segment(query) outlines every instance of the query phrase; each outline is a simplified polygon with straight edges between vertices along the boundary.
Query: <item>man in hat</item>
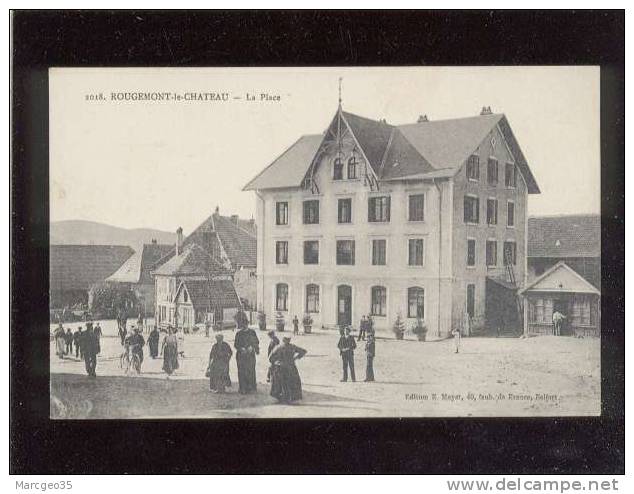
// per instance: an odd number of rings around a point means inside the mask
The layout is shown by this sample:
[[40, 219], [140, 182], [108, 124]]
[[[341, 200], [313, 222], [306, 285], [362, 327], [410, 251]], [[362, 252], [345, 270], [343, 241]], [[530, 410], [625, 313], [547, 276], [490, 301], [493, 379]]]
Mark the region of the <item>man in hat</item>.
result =
[[81, 346], [82, 334], [82, 328], [80, 325], [77, 330], [73, 333], [73, 340], [75, 347], [75, 357], [83, 359], [83, 354]]
[[[269, 335], [270, 341], [267, 352], [267, 357], [271, 357], [270, 356], [275, 347], [279, 345], [280, 341], [276, 335], [274, 330], [270, 330], [267, 334]], [[267, 382], [270, 382], [271, 376], [271, 368], [270, 366], [267, 372]]]
[[343, 377], [340, 382], [346, 382], [348, 378], [348, 368], [350, 371], [350, 375], [353, 382], [356, 380], [354, 366], [354, 351], [356, 348], [356, 343], [354, 338], [350, 333], [350, 327], [346, 325], [343, 335], [339, 338], [338, 347], [342, 359], [343, 369]]
[[96, 338], [92, 326], [88, 326], [82, 335], [80, 341], [81, 349], [85, 363], [86, 373], [91, 377], [96, 377], [97, 353], [97, 347]]
[[66, 352], [67, 354], [72, 356], [73, 350], [73, 335], [70, 328], [67, 328], [67, 331], [65, 335]]
[[102, 334], [102, 329], [99, 322], [97, 322], [95, 327], [93, 331], [96, 338], [97, 348], [97, 354], [101, 353], [100, 341], [103, 333]]
[[293, 333], [294, 335], [298, 335], [299, 333], [299, 320], [297, 316], [298, 315], [295, 315], [292, 321], [293, 327]]
[[133, 327], [133, 334], [128, 337], [127, 342], [132, 357], [133, 356], [137, 356], [139, 360], [139, 368], [136, 370], [140, 373], [141, 368], [144, 358], [143, 346], [145, 345], [145, 340], [141, 333], [141, 328], [137, 327]]
[[367, 329], [367, 324], [368, 322], [365, 315], [363, 315], [360, 322], [359, 328], [358, 341], [363, 340], [361, 339], [365, 340]]

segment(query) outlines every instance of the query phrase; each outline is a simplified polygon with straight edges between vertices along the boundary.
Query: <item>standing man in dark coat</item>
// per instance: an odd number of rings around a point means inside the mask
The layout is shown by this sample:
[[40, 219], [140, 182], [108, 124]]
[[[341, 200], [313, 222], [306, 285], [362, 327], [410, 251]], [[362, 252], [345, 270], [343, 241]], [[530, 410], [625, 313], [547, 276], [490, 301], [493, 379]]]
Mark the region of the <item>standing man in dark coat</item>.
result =
[[299, 333], [299, 321], [297, 315], [295, 315], [292, 321], [293, 327], [293, 333], [294, 335], [298, 335]]
[[93, 331], [96, 339], [97, 349], [97, 354], [101, 353], [100, 341], [103, 333], [102, 334], [102, 329], [99, 322], [97, 322], [95, 327]]
[[[272, 330], [268, 332], [268, 336], [270, 337], [270, 341], [267, 352], [267, 357], [271, 357], [270, 356], [275, 347], [280, 344], [280, 340], [276, 337], [275, 331]], [[270, 382], [271, 376], [271, 368], [270, 366], [267, 372], [267, 382]]]
[[369, 334], [365, 347], [367, 360], [366, 367], [366, 373], [365, 382], [371, 382], [375, 381], [374, 376], [373, 362], [375, 355], [375, 339], [373, 334]]
[[65, 336], [66, 352], [67, 354], [72, 356], [73, 350], [73, 343], [74, 337], [72, 333], [70, 328], [68, 328], [66, 333]]
[[288, 403], [302, 399], [302, 392], [301, 379], [295, 362], [306, 354], [306, 350], [290, 343], [291, 337], [283, 337], [282, 343], [274, 348], [269, 357], [272, 370], [272, 381], [270, 394], [280, 402]]
[[354, 351], [356, 348], [356, 343], [354, 337], [350, 335], [350, 328], [346, 327], [344, 330], [344, 334], [339, 338], [338, 346], [342, 360], [343, 366], [343, 377], [340, 382], [346, 382], [348, 378], [348, 368], [350, 371], [350, 375], [353, 382], [356, 380], [354, 366]]
[[82, 328], [81, 326], [74, 332], [73, 336], [73, 340], [75, 347], [75, 354], [76, 358], [82, 358], [83, 360], [83, 354], [81, 346], [83, 334], [82, 333]]
[[257, 388], [255, 367], [256, 363], [256, 357], [259, 353], [259, 340], [254, 330], [247, 327], [243, 327], [236, 332], [234, 344], [236, 351], [236, 359], [238, 370], [239, 394], [246, 394], [256, 392]]
[[363, 315], [361, 319], [359, 328], [358, 341], [363, 340], [361, 339], [365, 340], [367, 329], [367, 322], [368, 322], [365, 315]]
[[97, 353], [97, 347], [96, 338], [92, 327], [91, 326], [86, 329], [81, 338], [81, 351], [82, 349], [87, 374], [91, 377], [96, 377]]

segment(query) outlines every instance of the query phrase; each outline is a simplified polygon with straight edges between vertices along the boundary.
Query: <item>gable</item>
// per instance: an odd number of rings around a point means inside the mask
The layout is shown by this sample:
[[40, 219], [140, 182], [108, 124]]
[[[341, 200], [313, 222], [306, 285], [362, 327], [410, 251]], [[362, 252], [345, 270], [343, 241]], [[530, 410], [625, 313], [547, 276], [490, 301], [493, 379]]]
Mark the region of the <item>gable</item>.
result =
[[528, 292], [539, 292], [586, 293], [599, 294], [595, 287], [593, 286], [564, 262], [560, 262], [554, 266], [539, 277], [519, 293]]

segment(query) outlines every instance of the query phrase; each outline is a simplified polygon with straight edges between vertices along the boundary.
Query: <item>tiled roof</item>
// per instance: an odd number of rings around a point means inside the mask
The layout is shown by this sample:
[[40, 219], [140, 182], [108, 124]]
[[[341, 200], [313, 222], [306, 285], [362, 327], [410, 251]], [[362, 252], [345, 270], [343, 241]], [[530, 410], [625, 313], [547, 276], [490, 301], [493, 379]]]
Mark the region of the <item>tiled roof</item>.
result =
[[153, 244], [144, 244], [141, 249], [137, 250], [118, 270], [106, 279], [105, 281], [121, 283], [152, 283], [151, 272], [159, 261], [175, 247], [169, 244]]
[[[526, 182], [529, 193], [539, 193], [539, 188], [504, 114], [488, 114], [464, 118], [421, 122], [413, 124], [396, 126], [341, 111], [341, 117], [351, 130], [362, 149], [379, 180], [392, 180], [402, 178], [426, 178], [426, 174], [442, 170], [442, 176], [452, 176], [448, 171], [456, 172], [495, 126], [499, 126], [520, 171]], [[276, 160], [245, 186], [244, 190], [299, 187], [323, 140], [323, 135], [311, 135], [302, 137]]]
[[304, 177], [306, 172], [319, 148], [324, 136], [320, 134], [316, 135], [305, 135], [301, 137], [266, 168], [247, 184], [244, 186], [243, 190], [252, 190], [276, 188], [291, 187], [295, 187], [299, 186]]
[[208, 253], [195, 243], [184, 247], [181, 253], [172, 257], [166, 262], [156, 269], [152, 274], [161, 275], [181, 276], [190, 275], [206, 275], [229, 274], [217, 261], [213, 260]]
[[379, 169], [393, 129], [392, 126], [384, 122], [380, 122], [346, 112], [342, 112], [343, 117], [350, 128], [371, 165], [377, 175], [379, 174]]
[[242, 266], [249, 267], [256, 267], [257, 250], [256, 247], [256, 236], [252, 234], [235, 224], [230, 217], [217, 215], [213, 215], [214, 225], [222, 246], [234, 267]]
[[102, 281], [115, 272], [134, 252], [132, 248], [128, 246], [94, 245], [50, 245], [50, 290], [88, 290], [91, 285]]
[[192, 304], [196, 310], [211, 310], [215, 308], [237, 308], [241, 306], [240, 301], [233, 284], [230, 280], [214, 280], [210, 281], [204, 280], [187, 280], [182, 283], [179, 290], [186, 289], [190, 297]]
[[601, 257], [601, 220], [599, 215], [563, 215], [557, 216], [528, 217], [528, 257], [568, 258], [581, 257]]

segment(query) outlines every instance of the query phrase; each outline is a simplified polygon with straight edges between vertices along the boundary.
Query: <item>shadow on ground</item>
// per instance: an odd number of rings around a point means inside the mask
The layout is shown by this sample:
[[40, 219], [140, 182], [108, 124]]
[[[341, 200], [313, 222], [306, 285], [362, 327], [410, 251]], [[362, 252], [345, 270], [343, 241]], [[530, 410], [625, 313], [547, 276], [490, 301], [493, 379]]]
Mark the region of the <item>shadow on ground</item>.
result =
[[[50, 418], [55, 419], [170, 418], [175, 417], [187, 418], [224, 417], [230, 416], [258, 417], [258, 408], [275, 406], [286, 407], [290, 405], [278, 405], [276, 400], [269, 395], [270, 388], [268, 384], [258, 383], [258, 393], [249, 395], [240, 395], [237, 391], [237, 381], [223, 394], [214, 394], [209, 391], [209, 381], [205, 379], [168, 379], [145, 378], [141, 376], [99, 376], [95, 378], [77, 374], [55, 373], [50, 377]], [[342, 402], [363, 402], [324, 393], [309, 392], [304, 389], [302, 402], [291, 407], [306, 405], [327, 407], [333, 405], [346, 408]]]

